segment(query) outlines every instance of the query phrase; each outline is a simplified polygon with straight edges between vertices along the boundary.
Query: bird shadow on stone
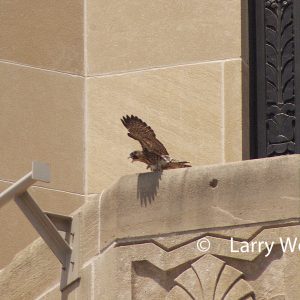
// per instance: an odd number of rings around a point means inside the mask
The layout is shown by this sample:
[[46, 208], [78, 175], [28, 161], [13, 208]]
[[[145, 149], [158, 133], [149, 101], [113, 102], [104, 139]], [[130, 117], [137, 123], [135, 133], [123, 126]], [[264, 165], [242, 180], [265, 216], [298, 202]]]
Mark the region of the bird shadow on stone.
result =
[[147, 205], [152, 203], [155, 199], [159, 188], [159, 182], [161, 178], [162, 174], [162, 172], [151, 172], [147, 173], [143, 173], [138, 175], [137, 190], [137, 198], [140, 199], [141, 205], [146, 207]]

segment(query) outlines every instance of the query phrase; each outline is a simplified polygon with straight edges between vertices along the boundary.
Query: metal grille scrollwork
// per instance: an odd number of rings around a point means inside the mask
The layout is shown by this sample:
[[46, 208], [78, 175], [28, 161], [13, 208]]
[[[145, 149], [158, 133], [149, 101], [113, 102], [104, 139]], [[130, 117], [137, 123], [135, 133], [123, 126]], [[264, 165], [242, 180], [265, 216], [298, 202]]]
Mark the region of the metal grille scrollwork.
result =
[[293, 4], [291, 0], [282, 1], [280, 0], [268, 0], [265, 4], [265, 44], [266, 92], [267, 118], [266, 122], [267, 138], [267, 156], [271, 156], [280, 154], [295, 153], [295, 126], [296, 122], [295, 113], [294, 73], [294, 34], [293, 11]]
[[299, 40], [298, 38], [300, 29], [298, 19], [300, 5], [293, 0], [256, 0], [255, 9], [256, 18], [255, 27], [256, 43], [255, 41], [256, 61], [256, 72], [255, 76], [257, 93], [256, 96], [256, 104], [257, 112], [256, 116], [257, 128], [257, 157], [264, 157], [288, 154], [299, 153], [299, 142], [300, 121], [297, 117], [297, 61], [299, 52], [298, 47]]

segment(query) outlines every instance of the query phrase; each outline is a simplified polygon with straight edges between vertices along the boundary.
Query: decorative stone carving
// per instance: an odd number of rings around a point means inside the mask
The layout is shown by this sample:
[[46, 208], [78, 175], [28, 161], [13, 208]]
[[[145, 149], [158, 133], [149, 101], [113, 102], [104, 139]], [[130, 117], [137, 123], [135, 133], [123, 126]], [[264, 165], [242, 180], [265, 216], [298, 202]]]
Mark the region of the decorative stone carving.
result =
[[[95, 266], [95, 280], [98, 292], [96, 296], [102, 299], [155, 300], [159, 299], [176, 300], [235, 300], [239, 299], [248, 300], [275, 300], [296, 299], [299, 295], [298, 283], [300, 279], [298, 272], [300, 268], [300, 259], [299, 252], [283, 251], [280, 244], [280, 239], [285, 240], [289, 238], [293, 240], [299, 236], [300, 230], [299, 220], [290, 220], [285, 222], [275, 222], [258, 226], [254, 224], [250, 226], [235, 226], [229, 229], [222, 228], [209, 231], [189, 232], [179, 235], [173, 235], [152, 239], [148, 239], [123, 243], [119, 240], [116, 245], [106, 250]], [[197, 241], [203, 238], [209, 239], [210, 247], [206, 252], [199, 251], [197, 247]], [[256, 247], [247, 251], [236, 251], [246, 243], [252, 243], [257, 246], [261, 241], [264, 245], [260, 248]], [[269, 254], [264, 242], [271, 243], [275, 242]], [[231, 248], [231, 236], [235, 240]], [[111, 278], [115, 278], [114, 283], [111, 282]], [[110, 285], [110, 289], [106, 289], [107, 285]]]
[[175, 280], [176, 284], [168, 294], [166, 298], [168, 300], [180, 299], [185, 300], [185, 299], [204, 300], [217, 300], [243, 299], [249, 297], [246, 299], [253, 299], [254, 292], [248, 283], [242, 279], [242, 273], [214, 256], [208, 254], [203, 256], [188, 269], [178, 276]]

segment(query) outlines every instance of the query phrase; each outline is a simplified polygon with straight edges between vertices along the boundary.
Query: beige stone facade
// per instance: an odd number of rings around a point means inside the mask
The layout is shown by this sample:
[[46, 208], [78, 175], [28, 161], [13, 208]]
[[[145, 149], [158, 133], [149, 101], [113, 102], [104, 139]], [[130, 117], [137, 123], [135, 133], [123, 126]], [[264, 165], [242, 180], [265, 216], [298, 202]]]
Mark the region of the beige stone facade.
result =
[[[298, 227], [285, 222], [298, 214], [298, 202], [290, 198], [286, 214], [282, 216], [280, 196], [276, 205], [269, 199], [260, 198], [251, 206], [246, 206], [253, 192], [249, 187], [243, 196], [230, 187], [234, 181], [227, 173], [251, 172], [259, 169], [253, 161], [248, 172], [248, 162], [224, 166], [222, 164], [249, 159], [247, 8], [247, 0], [178, 0], [132, 1], [77, 0], [35, 1], [0, 0], [0, 138], [0, 192], [6, 188], [30, 170], [32, 160], [48, 162], [51, 168], [51, 180], [49, 184], [38, 183], [29, 191], [44, 210], [68, 215], [77, 211], [81, 216], [81, 280], [63, 292], [63, 297], [70, 299], [150, 299], [146, 293], [153, 293], [153, 299], [185, 299], [184, 293], [193, 294], [189, 289], [203, 289], [200, 299], [207, 288], [203, 286], [186, 286], [193, 276], [207, 276], [196, 271], [206, 264], [215, 265], [215, 273], [223, 271], [228, 278], [240, 278], [244, 273], [246, 277], [238, 282], [247, 288], [237, 288], [237, 293], [249, 290], [249, 298], [257, 288], [259, 273], [249, 278], [248, 263], [257, 256], [245, 257], [243, 266], [231, 262], [238, 257], [224, 253], [218, 256], [216, 251], [201, 255], [194, 246], [199, 236], [207, 234], [219, 250], [231, 234], [245, 240], [257, 232], [263, 232], [259, 224], [266, 222], [280, 222], [271, 231], [275, 238], [279, 235], [277, 227], [285, 226], [294, 233]], [[43, 243], [13, 201], [0, 209], [0, 299], [60, 299], [59, 285], [60, 267], [56, 259]], [[187, 171], [143, 174], [145, 166], [139, 163], [130, 164], [127, 158], [131, 151], [140, 147], [138, 143], [128, 138], [119, 118], [127, 114], [136, 114], [153, 128], [172, 156], [190, 161], [194, 167]], [[257, 164], [265, 170], [274, 166], [274, 174], [284, 159], [271, 163], [262, 161]], [[290, 263], [296, 263], [296, 258], [284, 256], [277, 267], [282, 270]], [[256, 180], [250, 187], [255, 190], [264, 188], [265, 173], [261, 172], [261, 184]], [[206, 181], [213, 176], [220, 181], [215, 190]], [[258, 209], [258, 202], [267, 204], [263, 210], [249, 216], [249, 210]], [[296, 191], [294, 196], [282, 193], [283, 197], [299, 197]], [[120, 281], [107, 282], [115, 275]], [[282, 192], [275, 184], [273, 191]], [[210, 207], [203, 199], [213, 202]], [[274, 208], [268, 215], [269, 204]], [[239, 207], [240, 198], [245, 206]], [[195, 167], [218, 164], [212, 167]], [[238, 184], [243, 185], [243, 177]]]
[[[136, 114], [152, 126], [169, 151], [175, 158], [190, 160], [193, 166], [238, 161], [248, 157], [247, 100], [247, 59], [245, 32], [246, 0], [210, 1], [171, 1], [167, 0], [151, 1], [107, 1], [101, 0], [51, 1], [2, 1], [0, 3], [0, 23], [2, 28], [0, 38], [0, 103], [1, 107], [0, 130], [1, 143], [0, 152], [0, 186], [2, 190], [30, 170], [31, 162], [35, 160], [45, 161], [51, 165], [52, 179], [50, 184], [39, 184], [31, 189], [43, 209], [68, 214], [82, 205], [89, 194], [99, 193], [123, 175], [146, 171], [142, 164], [129, 164], [128, 153], [140, 146], [128, 138], [119, 118], [126, 114]], [[11, 203], [0, 211], [0, 231], [2, 242], [0, 246], [0, 267], [5, 266], [15, 254], [38, 237], [14, 205]]]
[[17, 254], [13, 261], [0, 272], [0, 291], [1, 299], [99, 299], [103, 300], [120, 299], [181, 299], [221, 299], [232, 300], [237, 299], [258, 300], [299, 299], [299, 272], [300, 262], [299, 249], [300, 175], [299, 171], [300, 155], [286, 157], [256, 160], [178, 170], [164, 171], [159, 178], [153, 173], [124, 176], [116, 183], [101, 194], [90, 196], [82, 207], [75, 213], [80, 218], [80, 280], [75, 282], [61, 293], [59, 289], [60, 267], [56, 259], [43, 242], [39, 239]]

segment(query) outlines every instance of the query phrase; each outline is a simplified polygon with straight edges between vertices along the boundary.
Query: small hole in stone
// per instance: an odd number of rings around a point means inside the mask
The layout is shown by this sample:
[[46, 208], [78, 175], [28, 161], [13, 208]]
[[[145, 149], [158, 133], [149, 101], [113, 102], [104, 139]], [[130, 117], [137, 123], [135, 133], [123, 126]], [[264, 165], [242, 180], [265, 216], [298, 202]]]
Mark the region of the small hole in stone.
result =
[[217, 187], [218, 183], [218, 180], [216, 179], [212, 179], [209, 184], [211, 184], [209, 185], [213, 188]]

